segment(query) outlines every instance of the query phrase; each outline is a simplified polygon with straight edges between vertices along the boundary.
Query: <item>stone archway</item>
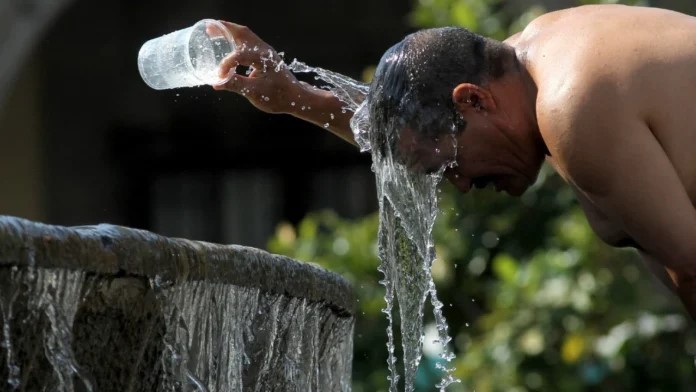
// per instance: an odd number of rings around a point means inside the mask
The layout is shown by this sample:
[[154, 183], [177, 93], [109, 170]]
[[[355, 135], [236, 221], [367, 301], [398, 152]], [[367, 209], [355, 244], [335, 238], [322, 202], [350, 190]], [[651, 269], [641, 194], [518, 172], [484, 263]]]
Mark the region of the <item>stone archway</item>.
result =
[[0, 105], [1, 107], [16, 79], [18, 71], [27, 58], [45, 30], [60, 14], [69, 5], [75, 0], [10, 0], [0, 3]]

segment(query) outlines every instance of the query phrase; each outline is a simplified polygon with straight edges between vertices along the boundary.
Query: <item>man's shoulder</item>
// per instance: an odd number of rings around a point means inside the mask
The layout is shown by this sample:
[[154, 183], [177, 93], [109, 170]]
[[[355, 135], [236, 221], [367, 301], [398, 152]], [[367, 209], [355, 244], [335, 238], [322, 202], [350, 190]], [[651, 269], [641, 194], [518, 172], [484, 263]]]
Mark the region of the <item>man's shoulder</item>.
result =
[[[570, 82], [585, 83], [601, 83], [609, 79], [629, 78], [644, 62], [639, 59], [645, 56], [645, 49], [653, 44], [653, 40], [645, 40], [645, 34], [624, 34], [632, 22], [631, 15], [636, 15], [645, 18], [642, 12], [635, 11], [639, 8], [613, 5], [588, 5], [549, 13], [536, 18], [526, 27], [517, 41], [531, 72], [541, 84], [557, 82], [566, 84]], [[640, 56], [636, 56], [636, 51], [643, 51]]]
[[549, 75], [539, 86], [536, 105], [537, 118], [542, 132], [547, 130], [558, 129], [562, 132], [584, 129], [598, 121], [616, 121], [628, 108], [620, 103], [621, 91], [617, 89], [615, 81], [609, 75], [593, 74], [581, 70], [576, 72], [558, 73]]
[[590, 79], [580, 76], [568, 78], [555, 84], [549, 91], [540, 91], [537, 101], [537, 118], [541, 134], [550, 152], [564, 176], [581, 187], [595, 187], [599, 185], [595, 177], [602, 172], [608, 156], [612, 154], [612, 150], [621, 146], [622, 130], [626, 129], [625, 125], [633, 118], [629, 107], [621, 105], [612, 81], [604, 79]]

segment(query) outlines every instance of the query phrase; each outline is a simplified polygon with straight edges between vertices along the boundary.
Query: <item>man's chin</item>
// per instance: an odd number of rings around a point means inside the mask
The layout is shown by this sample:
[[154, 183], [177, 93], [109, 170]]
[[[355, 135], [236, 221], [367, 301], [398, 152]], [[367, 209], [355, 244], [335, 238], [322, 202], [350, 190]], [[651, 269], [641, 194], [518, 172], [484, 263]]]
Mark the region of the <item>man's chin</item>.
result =
[[525, 180], [519, 179], [515, 179], [510, 181], [507, 181], [505, 186], [501, 189], [511, 196], [516, 197], [520, 196], [529, 188], [530, 184]]
[[519, 197], [525, 192], [527, 188], [523, 188], [525, 189], [505, 189], [504, 191], [511, 196], [515, 197]]

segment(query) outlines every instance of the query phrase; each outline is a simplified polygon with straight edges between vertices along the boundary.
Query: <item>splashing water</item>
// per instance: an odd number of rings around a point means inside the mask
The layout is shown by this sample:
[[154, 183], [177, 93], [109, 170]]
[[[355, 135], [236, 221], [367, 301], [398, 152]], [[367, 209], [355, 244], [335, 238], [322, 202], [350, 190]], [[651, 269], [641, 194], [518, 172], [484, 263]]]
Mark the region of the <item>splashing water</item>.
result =
[[[447, 324], [441, 310], [443, 305], [437, 298], [436, 288], [431, 273], [431, 268], [435, 255], [432, 231], [438, 210], [437, 203], [437, 186], [442, 177], [442, 170], [434, 174], [419, 174], [409, 170], [403, 165], [396, 162], [391, 153], [383, 154], [378, 148], [372, 149], [373, 167], [376, 176], [380, 210], [379, 246], [382, 263], [380, 267], [390, 285], [385, 285], [389, 297], [396, 297], [400, 312], [404, 370], [404, 385], [406, 391], [412, 391], [417, 368], [420, 361], [423, 338], [423, 308], [425, 300], [430, 296], [440, 341], [444, 348], [440, 356], [449, 363], [455, 356], [446, 346], [451, 340], [447, 332]], [[453, 368], [439, 367], [444, 373], [443, 381], [437, 386], [442, 390], [457, 380], [451, 375]], [[390, 359], [393, 374], [394, 357]], [[390, 336], [389, 346], [393, 346], [393, 340]]]
[[[74, 338], [72, 331], [77, 309], [78, 301], [86, 281], [84, 272], [52, 269], [20, 269], [13, 267], [10, 272], [0, 275], [0, 307], [2, 314], [3, 335], [1, 345], [4, 356], [4, 369], [0, 370], [0, 374], [5, 373], [3, 390], [47, 390], [48, 386], [53, 386], [52, 390], [71, 391], [77, 390], [90, 392], [94, 390], [93, 383], [88, 374], [78, 364], [72, 345]], [[16, 330], [32, 329], [37, 325], [43, 326], [43, 334], [18, 334]], [[35, 355], [32, 369], [22, 369], [20, 364], [29, 355]], [[31, 347], [35, 352], [27, 352], [26, 347]], [[37, 352], [43, 352], [43, 358]]]
[[[247, 288], [218, 283], [188, 282], [170, 288], [164, 287], [154, 280], [149, 283], [164, 305], [165, 324], [170, 326], [165, 337], [165, 354], [163, 365], [172, 376], [163, 383], [163, 390], [177, 390], [176, 385], [187, 385], [191, 391], [207, 392], [252, 390], [256, 391], [283, 390], [290, 384], [298, 390], [315, 391], [349, 391], [350, 362], [340, 358], [339, 352], [352, 349], [352, 335], [348, 333], [337, 348], [323, 343], [328, 334], [352, 329], [352, 319], [335, 317], [331, 309], [303, 298], [273, 295], [262, 292], [257, 288]], [[320, 360], [328, 372], [320, 372]], [[240, 327], [241, 320], [246, 320], [244, 325]], [[334, 339], [339, 336], [327, 336]]]
[[[441, 180], [445, 167], [433, 174], [415, 173], [396, 160], [395, 155], [390, 149], [371, 148], [378, 145], [378, 135], [395, 131], [391, 129], [377, 129], [370, 118], [365, 100], [370, 87], [345, 76], [294, 60], [288, 67], [291, 71], [316, 73], [318, 78], [330, 84], [324, 87], [346, 105], [345, 109], [355, 113], [350, 124], [356, 141], [363, 152], [371, 151], [373, 163], [372, 168], [375, 173], [380, 210], [379, 243], [380, 270], [385, 277], [380, 283], [384, 285], [386, 306], [383, 310], [388, 320], [387, 337], [388, 360], [390, 392], [397, 392], [400, 380], [394, 342], [394, 305], [398, 303], [403, 356], [404, 391], [413, 391], [416, 373], [422, 355], [424, 302], [430, 297], [438, 333], [438, 339], [443, 348], [440, 356], [446, 365], [456, 357], [448, 346], [450, 340], [447, 323], [442, 313], [443, 304], [438, 300], [436, 289], [431, 273], [431, 268], [435, 255], [432, 231], [438, 210], [437, 201], [437, 186]], [[438, 363], [437, 367], [443, 372], [443, 378], [437, 386], [442, 392], [451, 384], [461, 381], [453, 377], [454, 368]]]
[[286, 390], [343, 392], [350, 391], [354, 320], [351, 308], [351, 293], [347, 282], [323, 270], [251, 248], [165, 238], [148, 232], [107, 225], [73, 228], [42, 225], [19, 219], [0, 216], [0, 391], [54, 391], [58, 392], [123, 391], [183, 392], [256, 391]]
[[[346, 105], [345, 110], [355, 111], [363, 101], [369, 90], [369, 85], [359, 82], [340, 74], [331, 71], [316, 67], [311, 67], [295, 59], [287, 66], [291, 71], [299, 73], [316, 73], [318, 78], [330, 84], [332, 86], [326, 86], [338, 99]], [[280, 70], [283, 65], [282, 61], [279, 66], [276, 66], [276, 70]]]
[[33, 268], [0, 267], [0, 312], [3, 334], [0, 344], [0, 391], [57, 391], [66, 392], [117, 391], [185, 391], [194, 392], [286, 390], [288, 384], [300, 391], [325, 391], [342, 392], [350, 390], [351, 356], [353, 318], [340, 316], [324, 303], [264, 291], [258, 288], [206, 281], [162, 282], [157, 278], [123, 277], [117, 278], [61, 269]]

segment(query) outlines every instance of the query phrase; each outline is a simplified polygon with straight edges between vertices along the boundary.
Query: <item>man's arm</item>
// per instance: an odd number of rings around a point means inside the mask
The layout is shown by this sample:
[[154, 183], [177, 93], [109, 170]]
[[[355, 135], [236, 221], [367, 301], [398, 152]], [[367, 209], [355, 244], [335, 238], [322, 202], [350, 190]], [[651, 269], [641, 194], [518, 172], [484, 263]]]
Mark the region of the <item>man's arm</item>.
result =
[[248, 27], [222, 21], [231, 33], [237, 45], [237, 49], [222, 62], [220, 69], [221, 76], [227, 76], [239, 66], [252, 67], [253, 71], [248, 75], [234, 74], [227, 84], [213, 87], [217, 90], [225, 90], [237, 93], [245, 97], [256, 107], [264, 112], [289, 114], [328, 130], [350, 143], [356, 145], [350, 125], [353, 112], [346, 109], [344, 104], [330, 92], [299, 81], [295, 77], [282, 62], [281, 58], [273, 48], [258, 37]]
[[552, 140], [555, 155], [572, 183], [584, 192], [594, 205], [613, 222], [617, 222], [645, 253], [660, 263], [668, 272], [682, 301], [692, 316], [696, 319], [696, 213], [683, 185], [665, 152], [648, 127], [637, 114], [630, 111], [630, 101], [627, 97], [617, 96], [613, 89], [589, 85], [587, 89], [578, 89], [564, 104], [565, 108], [554, 112], [546, 121], [553, 121], [558, 128], [560, 136]]
[[613, 223], [600, 211], [592, 203], [584, 194], [584, 193], [571, 184], [577, 199], [589, 223], [595, 234], [607, 244], [614, 247], [633, 247], [638, 248], [641, 258], [648, 269], [664, 286], [674, 293], [676, 293], [676, 288], [665, 268], [655, 259], [641, 250], [638, 245], [630, 238], [626, 232]]
[[577, 200], [585, 215], [593, 231], [602, 241], [611, 246], [616, 247], [623, 247], [629, 245], [624, 243], [629, 238], [627, 233], [615, 224], [610, 221], [588, 198], [581, 189], [578, 189], [574, 184], [569, 184], [573, 190]]
[[673, 294], [678, 294], [677, 289], [669, 274], [664, 266], [659, 261], [655, 259], [647, 253], [641, 251], [640, 254], [643, 261], [646, 266], [653, 274], [656, 277], [661, 281], [664, 286], [670, 290]]

